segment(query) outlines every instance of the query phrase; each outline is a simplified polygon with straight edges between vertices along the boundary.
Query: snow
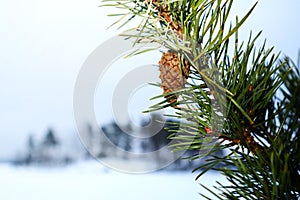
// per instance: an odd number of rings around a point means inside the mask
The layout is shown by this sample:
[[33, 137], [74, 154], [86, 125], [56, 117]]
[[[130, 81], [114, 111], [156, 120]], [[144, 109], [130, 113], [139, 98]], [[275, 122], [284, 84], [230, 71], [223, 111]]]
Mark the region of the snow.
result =
[[[11, 200], [103, 200], [113, 200], [117, 199], [128, 200], [165, 200], [170, 199], [177, 200], [186, 199], [191, 200], [202, 199], [198, 192], [203, 192], [200, 185], [194, 180], [196, 175], [189, 172], [169, 172], [163, 171], [152, 173], [135, 175], [117, 172], [105, 167], [98, 162], [94, 161], [86, 161], [68, 166], [55, 168], [39, 167], [19, 167], [4, 164], [0, 165], [0, 199]], [[211, 186], [216, 180], [220, 181], [220, 175], [211, 173], [201, 179], [206, 186]]]

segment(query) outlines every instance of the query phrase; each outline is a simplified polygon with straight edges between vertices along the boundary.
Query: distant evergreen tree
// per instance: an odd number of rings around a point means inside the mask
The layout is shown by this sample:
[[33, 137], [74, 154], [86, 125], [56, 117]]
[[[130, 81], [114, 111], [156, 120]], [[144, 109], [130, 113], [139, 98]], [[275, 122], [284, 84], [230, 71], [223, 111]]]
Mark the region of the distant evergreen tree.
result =
[[30, 134], [27, 141], [27, 146], [30, 152], [31, 151], [34, 149], [35, 145], [34, 136], [31, 134]]
[[27, 154], [24, 162], [26, 163], [24, 164], [30, 164], [33, 160], [33, 156], [35, 145], [34, 138], [32, 134], [31, 133], [28, 137], [27, 142]]
[[53, 130], [50, 128], [49, 128], [45, 136], [43, 143], [46, 146], [55, 146], [59, 144], [59, 142], [55, 135]]

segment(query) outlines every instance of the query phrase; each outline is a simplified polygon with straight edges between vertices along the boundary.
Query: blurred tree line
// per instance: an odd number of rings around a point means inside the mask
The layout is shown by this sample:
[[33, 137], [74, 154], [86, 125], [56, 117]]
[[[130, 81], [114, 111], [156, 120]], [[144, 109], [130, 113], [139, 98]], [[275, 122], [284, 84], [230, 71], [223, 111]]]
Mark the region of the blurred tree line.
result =
[[[171, 141], [170, 137], [174, 132], [179, 131], [178, 122], [172, 121], [172, 119], [166, 119], [162, 116], [153, 112], [151, 115], [151, 121], [146, 120], [142, 120], [140, 126], [135, 126], [129, 123], [121, 126], [113, 121], [103, 126], [98, 131], [98, 127], [94, 128], [90, 125], [87, 125], [85, 138], [83, 140], [88, 148], [89, 153], [87, 154], [90, 156], [92, 155], [98, 158], [116, 158], [129, 161], [130, 159], [128, 152], [137, 153], [152, 153], [153, 157], [149, 158], [145, 155], [145, 161], [150, 161], [156, 163], [162, 163], [169, 159], [171, 149], [169, 146]], [[200, 160], [191, 162], [190, 158], [194, 155], [200, 154], [198, 150], [187, 150], [182, 157], [182, 159], [178, 159], [165, 169], [172, 170], [189, 170], [194, 168], [204, 161]], [[223, 155], [222, 151], [213, 153], [213, 155]], [[116, 148], [123, 150], [124, 151], [116, 151]], [[163, 151], [157, 151], [164, 148], [166, 149]], [[101, 130], [103, 134], [99, 134]], [[172, 132], [168, 131], [172, 129]]]
[[31, 133], [28, 137], [25, 151], [23, 155], [18, 155], [18, 157], [15, 162], [17, 164], [24, 164], [29, 165], [33, 164], [42, 165], [54, 165], [69, 164], [73, 162], [73, 158], [66, 153], [63, 148], [61, 142], [52, 128], [48, 128], [48, 129], [45, 133], [42, 139], [40, 140], [35, 139], [34, 135]]
[[[16, 162], [18, 164], [33, 165], [65, 165], [70, 164], [79, 160], [99, 158], [102, 159], [119, 159], [126, 162], [131, 160], [126, 152], [143, 153], [148, 153], [153, 152], [153, 157], [150, 158], [151, 163], [160, 163], [168, 159], [169, 154], [158, 150], [168, 146], [171, 141], [169, 138], [171, 134], [168, 130], [172, 129], [174, 131], [179, 130], [179, 127], [174, 127], [175, 122], [169, 119], [164, 119], [163, 116], [156, 114], [151, 114], [151, 122], [147, 120], [143, 119], [138, 127], [130, 123], [120, 126], [114, 121], [111, 122], [100, 127], [94, 127], [90, 124], [86, 124], [82, 134], [80, 135], [82, 143], [87, 147], [80, 153], [76, 153], [70, 154], [69, 152], [76, 148], [69, 146], [67, 150], [64, 146], [65, 142], [69, 138], [60, 139], [55, 131], [51, 127], [46, 131], [42, 139], [38, 140], [32, 134], [28, 136], [26, 147], [23, 156], [19, 157]], [[189, 170], [200, 164], [203, 161], [192, 162], [188, 159], [178, 159], [166, 168], [169, 170]], [[187, 150], [183, 157], [190, 157], [199, 153], [197, 150]], [[123, 154], [115, 150], [116, 148], [122, 149]], [[145, 162], [149, 162], [149, 158], [145, 157]], [[216, 154], [221, 155], [224, 153], [218, 151]], [[171, 148], [166, 148], [166, 151], [171, 151]], [[76, 145], [81, 145], [83, 144], [77, 143]]]

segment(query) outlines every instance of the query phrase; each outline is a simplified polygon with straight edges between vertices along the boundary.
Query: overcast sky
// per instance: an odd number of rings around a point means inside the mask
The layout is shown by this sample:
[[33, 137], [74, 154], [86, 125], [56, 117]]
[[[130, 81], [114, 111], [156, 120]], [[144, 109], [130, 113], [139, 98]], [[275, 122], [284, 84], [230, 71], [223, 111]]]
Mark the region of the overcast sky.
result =
[[[38, 134], [43, 133], [51, 125], [59, 134], [73, 134], [75, 130], [74, 126], [72, 105], [74, 84], [81, 66], [90, 53], [103, 42], [118, 32], [114, 29], [105, 30], [113, 20], [105, 15], [111, 12], [106, 8], [99, 8], [100, 0], [13, 0], [5, 1], [1, 0], [0, 5], [0, 115], [0, 159], [13, 155], [16, 150], [21, 150], [25, 139], [29, 133]], [[253, 14], [245, 24], [242, 33], [242, 37], [246, 38], [246, 34], [252, 29], [256, 32], [263, 29], [263, 38], [267, 38], [268, 46], [275, 45], [276, 50], [295, 58], [300, 45], [300, 4], [298, 0], [279, 1], [261, 0]], [[237, 1], [234, 8], [237, 14], [243, 14], [252, 1]]]

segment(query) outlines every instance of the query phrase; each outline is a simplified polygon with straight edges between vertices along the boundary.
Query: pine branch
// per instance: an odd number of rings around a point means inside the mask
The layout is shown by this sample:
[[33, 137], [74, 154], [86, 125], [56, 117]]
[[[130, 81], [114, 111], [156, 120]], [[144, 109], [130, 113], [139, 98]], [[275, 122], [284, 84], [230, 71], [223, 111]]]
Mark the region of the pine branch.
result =
[[[295, 64], [288, 59], [278, 62], [279, 55], [273, 54], [273, 48], [266, 48], [265, 42], [258, 50], [256, 42], [259, 37], [260, 33], [253, 37], [251, 33], [247, 42], [239, 43], [238, 31], [242, 25], [252, 12], [257, 2], [241, 20], [236, 19], [235, 25], [227, 21], [234, 0], [205, 0], [201, 1], [185, 0], [160, 1], [156, 0], [126, 0], [114, 2], [109, 0], [106, 5], [118, 7], [126, 11], [118, 22], [123, 26], [138, 15], [143, 19], [137, 28], [139, 35], [125, 35], [136, 39], [136, 43], [145, 43], [154, 42], [162, 45], [167, 49], [160, 62], [160, 66], [163, 94], [153, 97], [162, 100], [149, 108], [149, 112], [170, 107], [175, 108], [175, 114], [171, 116], [187, 122], [178, 124], [179, 130], [170, 137], [175, 141], [173, 147], [177, 150], [194, 150], [205, 151], [209, 154], [224, 149], [229, 149], [231, 153], [222, 157], [213, 157], [194, 171], [203, 170], [199, 176], [210, 170], [216, 170], [222, 172], [232, 185], [226, 186], [220, 185], [219, 192], [213, 194], [220, 199], [299, 199], [300, 185], [300, 150], [299, 146], [300, 118], [299, 98], [300, 94], [300, 74], [298, 69], [290, 70], [290, 66]], [[283, 99], [277, 96], [279, 88], [283, 95]], [[192, 158], [197, 159], [201, 157], [200, 153]], [[224, 167], [218, 167], [221, 162]], [[229, 30], [225, 29], [229, 24]], [[229, 54], [233, 49], [233, 55]]]

